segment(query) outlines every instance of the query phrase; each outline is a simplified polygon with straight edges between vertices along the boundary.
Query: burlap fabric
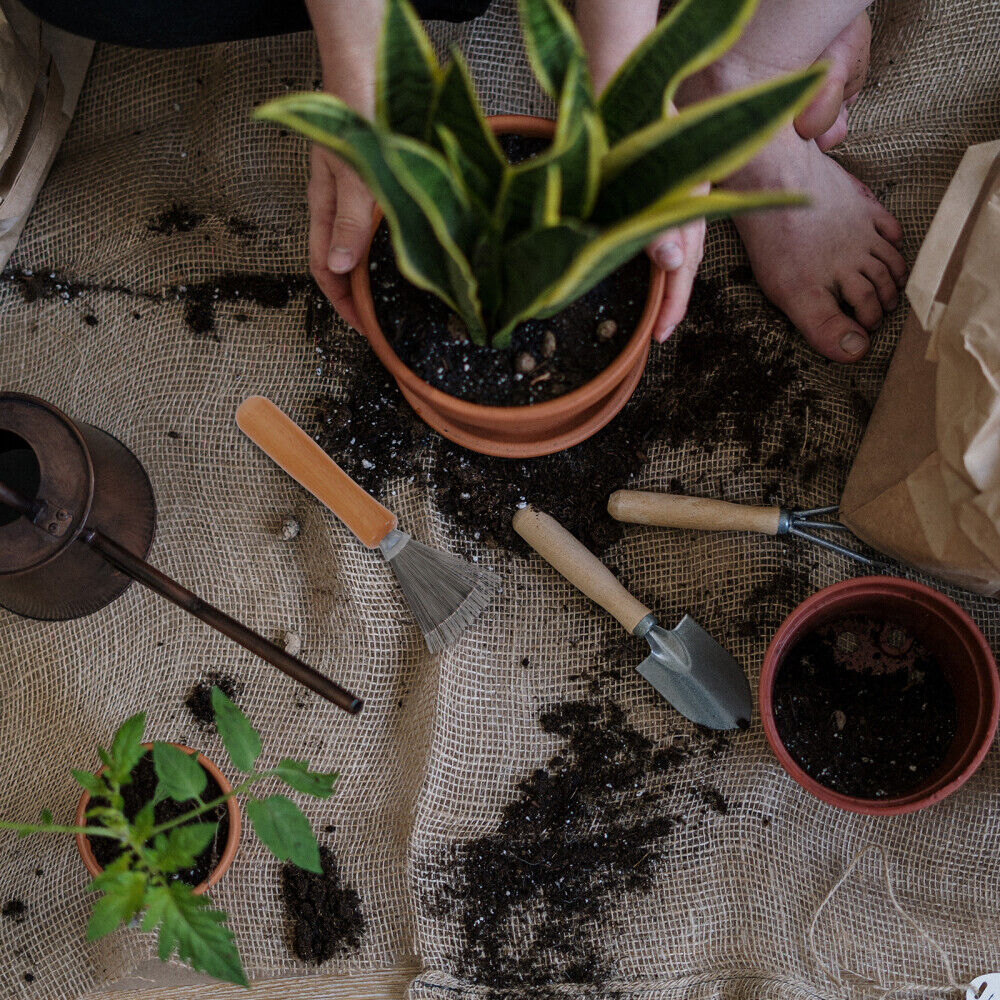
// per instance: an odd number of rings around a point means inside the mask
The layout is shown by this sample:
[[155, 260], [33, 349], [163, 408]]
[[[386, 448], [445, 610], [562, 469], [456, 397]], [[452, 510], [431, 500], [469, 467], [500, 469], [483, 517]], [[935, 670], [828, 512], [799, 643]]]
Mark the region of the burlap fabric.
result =
[[[194, 337], [180, 305], [107, 290], [26, 302], [17, 282], [0, 283], [0, 386], [38, 394], [127, 441], [152, 475], [160, 513], [155, 563], [268, 635], [301, 634], [304, 657], [367, 698], [366, 713], [351, 720], [137, 587], [113, 606], [86, 620], [46, 625], [1, 614], [0, 815], [28, 818], [44, 803], [68, 818], [76, 797], [68, 768], [94, 762], [94, 748], [125, 715], [145, 707], [155, 737], [184, 739], [219, 757], [218, 741], [197, 731], [180, 703], [186, 688], [209, 669], [223, 667], [246, 682], [242, 703], [263, 729], [267, 757], [303, 756], [343, 774], [338, 796], [311, 812], [363, 902], [368, 923], [360, 948], [324, 968], [376, 969], [417, 956], [425, 970], [411, 990], [416, 998], [479, 994], [489, 987], [461, 957], [469, 925], [440, 900], [461, 844], [493, 831], [519, 782], [561, 750], [562, 740], [541, 730], [538, 714], [558, 703], [615, 699], [630, 726], [659, 745], [692, 739], [689, 728], [629, 670], [590, 685], [615, 634], [610, 622], [540, 564], [469, 540], [466, 546], [505, 577], [505, 598], [458, 645], [436, 660], [426, 654], [387, 569], [239, 437], [232, 415], [244, 396], [262, 391], [307, 424], [330, 376], [317, 376], [302, 294], [283, 310], [228, 305], [218, 310], [216, 337]], [[757, 725], [722, 752], [700, 754], [668, 784], [649, 778], [662, 809], [688, 817], [663, 846], [642, 890], [621, 888], [623, 873], [599, 871], [602, 911], [563, 928], [531, 973], [537, 982], [576, 980], [559, 991], [661, 997], [861, 997], [869, 993], [849, 977], [835, 984], [819, 974], [802, 944], [808, 920], [828, 887], [864, 843], [887, 849], [901, 901], [949, 953], [961, 978], [1000, 966], [1000, 891], [996, 754], [958, 796], [926, 813], [896, 820], [866, 820], [831, 810], [808, 797], [778, 768]], [[236, 271], [305, 274], [305, 146], [249, 121], [253, 105], [284, 90], [311, 87], [318, 70], [311, 38], [300, 36], [170, 54], [99, 48], [73, 126], [11, 265], [152, 293]], [[968, 144], [996, 138], [1000, 124], [1000, 5], [960, 0], [903, 0], [877, 9], [872, 82], [854, 113], [852, 137], [838, 154], [901, 218], [911, 259], [961, 153]], [[814, 404], [761, 411], [764, 446], [757, 457], [722, 435], [714, 448], [653, 442], [636, 484], [664, 488], [674, 477], [707, 494], [757, 501], [771, 487], [792, 504], [835, 500], [864, 423], [856, 401], [874, 397], [899, 330], [898, 316], [880, 333], [872, 356], [856, 369], [835, 368], [810, 355], [770, 312], [764, 334], [777, 356], [794, 358], [800, 372], [788, 398]], [[606, 555], [668, 621], [689, 610], [745, 663], [755, 683], [768, 632], [804, 594], [855, 571], [841, 559], [747, 536], [706, 537], [636, 529]], [[0, 918], [0, 980], [4, 996], [69, 997], [126, 972], [150, 945], [132, 931], [88, 947], [83, 872], [70, 842], [1, 840], [0, 899], [25, 901], [24, 922]], [[817, 937], [825, 959], [884, 981], [945, 982], [940, 960], [891, 910], [874, 863], [863, 865], [824, 914]], [[287, 948], [274, 860], [247, 834], [236, 864], [215, 894], [229, 912], [252, 977], [305, 972]], [[483, 21], [449, 32], [464, 44], [490, 111], [545, 109], [518, 51], [512, 4], [499, 1]], [[705, 273], [723, 282], [733, 321], [764, 315], [761, 297], [735, 267], [744, 261], [730, 227], [712, 230]], [[390, 500], [417, 537], [448, 547], [448, 526], [420, 481], [399, 481]], [[206, 215], [196, 230], [165, 235], [151, 231], [146, 221], [176, 200]], [[537, 942], [542, 918], [529, 900], [508, 914], [513, 952]], [[666, 396], [680, 339], [653, 354], [646, 385]], [[996, 642], [1000, 618], [994, 603], [956, 595]], [[586, 945], [595, 965], [567, 971], [559, 941]], [[709, 785], [728, 800], [727, 813], [691, 805]], [[288, 511], [301, 519], [302, 534], [290, 544], [276, 530]], [[798, 455], [777, 450], [793, 418], [802, 433]], [[252, 240], [226, 226], [235, 215], [260, 227]], [[743, 629], [749, 609], [765, 627]], [[434, 448], [422, 458], [433, 480]]]

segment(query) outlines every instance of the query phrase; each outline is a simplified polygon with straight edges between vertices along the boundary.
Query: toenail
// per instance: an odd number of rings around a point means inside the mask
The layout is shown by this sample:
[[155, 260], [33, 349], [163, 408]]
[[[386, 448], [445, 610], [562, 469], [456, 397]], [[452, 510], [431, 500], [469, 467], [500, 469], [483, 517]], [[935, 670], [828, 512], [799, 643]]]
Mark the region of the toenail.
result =
[[850, 356], [855, 356], [861, 353], [867, 345], [867, 339], [863, 336], [855, 331], [851, 331], [844, 336], [840, 341], [840, 345], [843, 351]]
[[677, 270], [684, 264], [684, 255], [683, 250], [679, 243], [674, 241], [670, 241], [656, 249], [655, 254], [656, 261], [659, 266], [667, 270]]

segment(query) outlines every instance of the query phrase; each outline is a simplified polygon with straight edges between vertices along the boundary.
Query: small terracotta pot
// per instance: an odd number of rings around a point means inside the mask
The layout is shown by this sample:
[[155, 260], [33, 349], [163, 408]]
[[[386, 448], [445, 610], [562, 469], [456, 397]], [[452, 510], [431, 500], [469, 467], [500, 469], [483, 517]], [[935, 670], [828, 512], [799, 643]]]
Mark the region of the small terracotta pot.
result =
[[[665, 292], [665, 272], [651, 264], [650, 285], [644, 312], [629, 341], [611, 364], [590, 381], [563, 396], [537, 404], [520, 406], [488, 406], [455, 398], [426, 383], [399, 358], [384, 335], [376, 319], [370, 283], [368, 254], [351, 273], [352, 297], [365, 337], [396, 381], [405, 398], [420, 417], [443, 436], [468, 449], [485, 454], [509, 458], [534, 457], [554, 453], [581, 442], [601, 429], [624, 407], [642, 376], [648, 354], [652, 329]], [[497, 135], [516, 133], [528, 137], [551, 138], [556, 124], [550, 120], [531, 116], [503, 115], [489, 118], [490, 126]], [[372, 235], [378, 227], [383, 214], [376, 208]]]
[[[759, 693], [760, 711], [767, 740], [782, 766], [801, 786], [826, 803], [851, 812], [872, 815], [901, 815], [933, 805], [956, 791], [978, 769], [990, 747], [997, 729], [1000, 692], [996, 663], [987, 641], [967, 613], [950, 599], [922, 584], [890, 577], [869, 577], [844, 581], [821, 590], [799, 605], [778, 629], [764, 657]], [[957, 707], [957, 732], [945, 760], [924, 784], [897, 798], [874, 800], [841, 795], [814, 780], [794, 761], [778, 735], [772, 704], [774, 681], [788, 653], [806, 634], [831, 621], [856, 614], [890, 619], [911, 631], [939, 661], [953, 689]]]
[[[202, 894], [221, 880], [230, 867], [236, 855], [240, 839], [241, 827], [241, 815], [235, 799], [231, 798], [226, 802], [229, 824], [228, 835], [224, 850], [218, 864], [213, 870], [207, 880], [201, 883], [193, 890], [196, 895]], [[96, 860], [88, 837], [82, 834], [76, 834], [76, 845], [86, 869], [94, 877], [100, 874], [103, 870]], [[232, 791], [232, 786], [213, 762], [199, 752], [197, 761], [215, 781], [224, 795]], [[84, 791], [79, 801], [75, 818], [75, 826], [86, 826], [85, 813], [90, 800], [90, 792]], [[189, 754], [194, 752], [193, 748], [177, 743], [171, 745]], [[144, 748], [148, 751], [152, 749], [152, 743], [144, 743]], [[98, 773], [103, 773], [103, 766]]]

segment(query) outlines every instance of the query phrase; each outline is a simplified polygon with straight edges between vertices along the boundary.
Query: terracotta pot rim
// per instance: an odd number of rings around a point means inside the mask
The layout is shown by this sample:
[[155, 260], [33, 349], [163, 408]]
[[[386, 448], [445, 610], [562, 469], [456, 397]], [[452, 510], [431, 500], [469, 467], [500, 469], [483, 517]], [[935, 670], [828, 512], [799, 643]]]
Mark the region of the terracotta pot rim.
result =
[[[229, 830], [225, 847], [218, 863], [207, 879], [194, 888], [194, 894], [200, 895], [219, 882], [232, 865], [238, 849], [241, 833], [241, 815], [235, 797], [226, 801], [229, 823]], [[88, 872], [95, 878], [103, 869], [96, 860], [87, 835], [77, 834], [75, 838], [78, 851]], [[224, 795], [232, 791], [232, 787], [216, 764], [199, 751], [197, 761], [216, 782]], [[85, 812], [91, 795], [85, 790], [80, 797], [75, 816], [75, 826], [86, 826]], [[169, 742], [173, 746], [188, 753], [195, 752], [193, 748], [181, 743]], [[153, 743], [142, 743], [147, 752], [152, 749]], [[104, 766], [97, 773], [103, 773]]]
[[[361, 322], [362, 332], [381, 361], [400, 385], [417, 397], [445, 423], [487, 424], [510, 429], [524, 422], [529, 415], [532, 422], [540, 425], [598, 404], [612, 394], [638, 364], [644, 366], [654, 323], [665, 293], [666, 275], [664, 271], [651, 262], [649, 286], [643, 313], [622, 349], [610, 364], [582, 385], [560, 397], [533, 404], [499, 406], [472, 402], [451, 395], [429, 384], [406, 365], [393, 349], [377, 322], [369, 277], [368, 251], [351, 273], [352, 296]], [[527, 115], [498, 115], [489, 117], [490, 125], [497, 134], [516, 132], [528, 135], [547, 137], [551, 135], [556, 124], [550, 119]], [[382, 213], [376, 205], [373, 214], [372, 237], [382, 218]], [[504, 454], [512, 454], [510, 445], [498, 443]], [[563, 438], [576, 437], [575, 429], [563, 434]], [[536, 441], [524, 446], [532, 449]], [[540, 429], [540, 440], [546, 433]]]
[[[981, 765], [992, 744], [1000, 716], [1000, 680], [995, 659], [988, 643], [968, 613], [947, 596], [923, 584], [895, 577], [869, 576], [842, 581], [822, 589], [798, 605], [778, 628], [765, 653], [759, 688], [759, 710], [766, 738], [781, 766], [800, 786], [825, 803], [850, 812], [867, 815], [904, 815], [936, 804], [959, 789]], [[964, 752], [950, 769], [904, 795], [889, 799], [867, 799], [843, 795], [816, 781], [798, 765], [780, 739], [772, 708], [773, 684], [788, 649], [820, 611], [847, 597], [880, 595], [910, 598], [917, 605], [960, 630], [971, 646], [973, 654], [968, 663], [980, 690], [981, 697], [979, 713]]]

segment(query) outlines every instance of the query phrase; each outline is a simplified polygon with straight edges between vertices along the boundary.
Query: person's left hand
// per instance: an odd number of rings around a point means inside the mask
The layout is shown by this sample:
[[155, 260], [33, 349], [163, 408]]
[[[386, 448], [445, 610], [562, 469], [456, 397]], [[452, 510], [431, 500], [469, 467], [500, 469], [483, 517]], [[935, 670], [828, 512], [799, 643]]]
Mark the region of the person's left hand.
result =
[[[598, 94], [638, 43], [655, 27], [659, 5], [658, 0], [630, 0], [626, 5], [617, 0], [578, 0], [576, 7], [576, 21], [586, 49], [595, 90]], [[705, 221], [701, 219], [679, 228], [667, 231], [655, 239], [647, 248], [649, 255], [667, 274], [666, 294], [660, 313], [655, 322], [652, 337], [659, 343], [666, 341], [686, 313], [695, 277], [703, 257], [706, 229]], [[695, 190], [697, 194], [708, 193], [708, 184]]]

